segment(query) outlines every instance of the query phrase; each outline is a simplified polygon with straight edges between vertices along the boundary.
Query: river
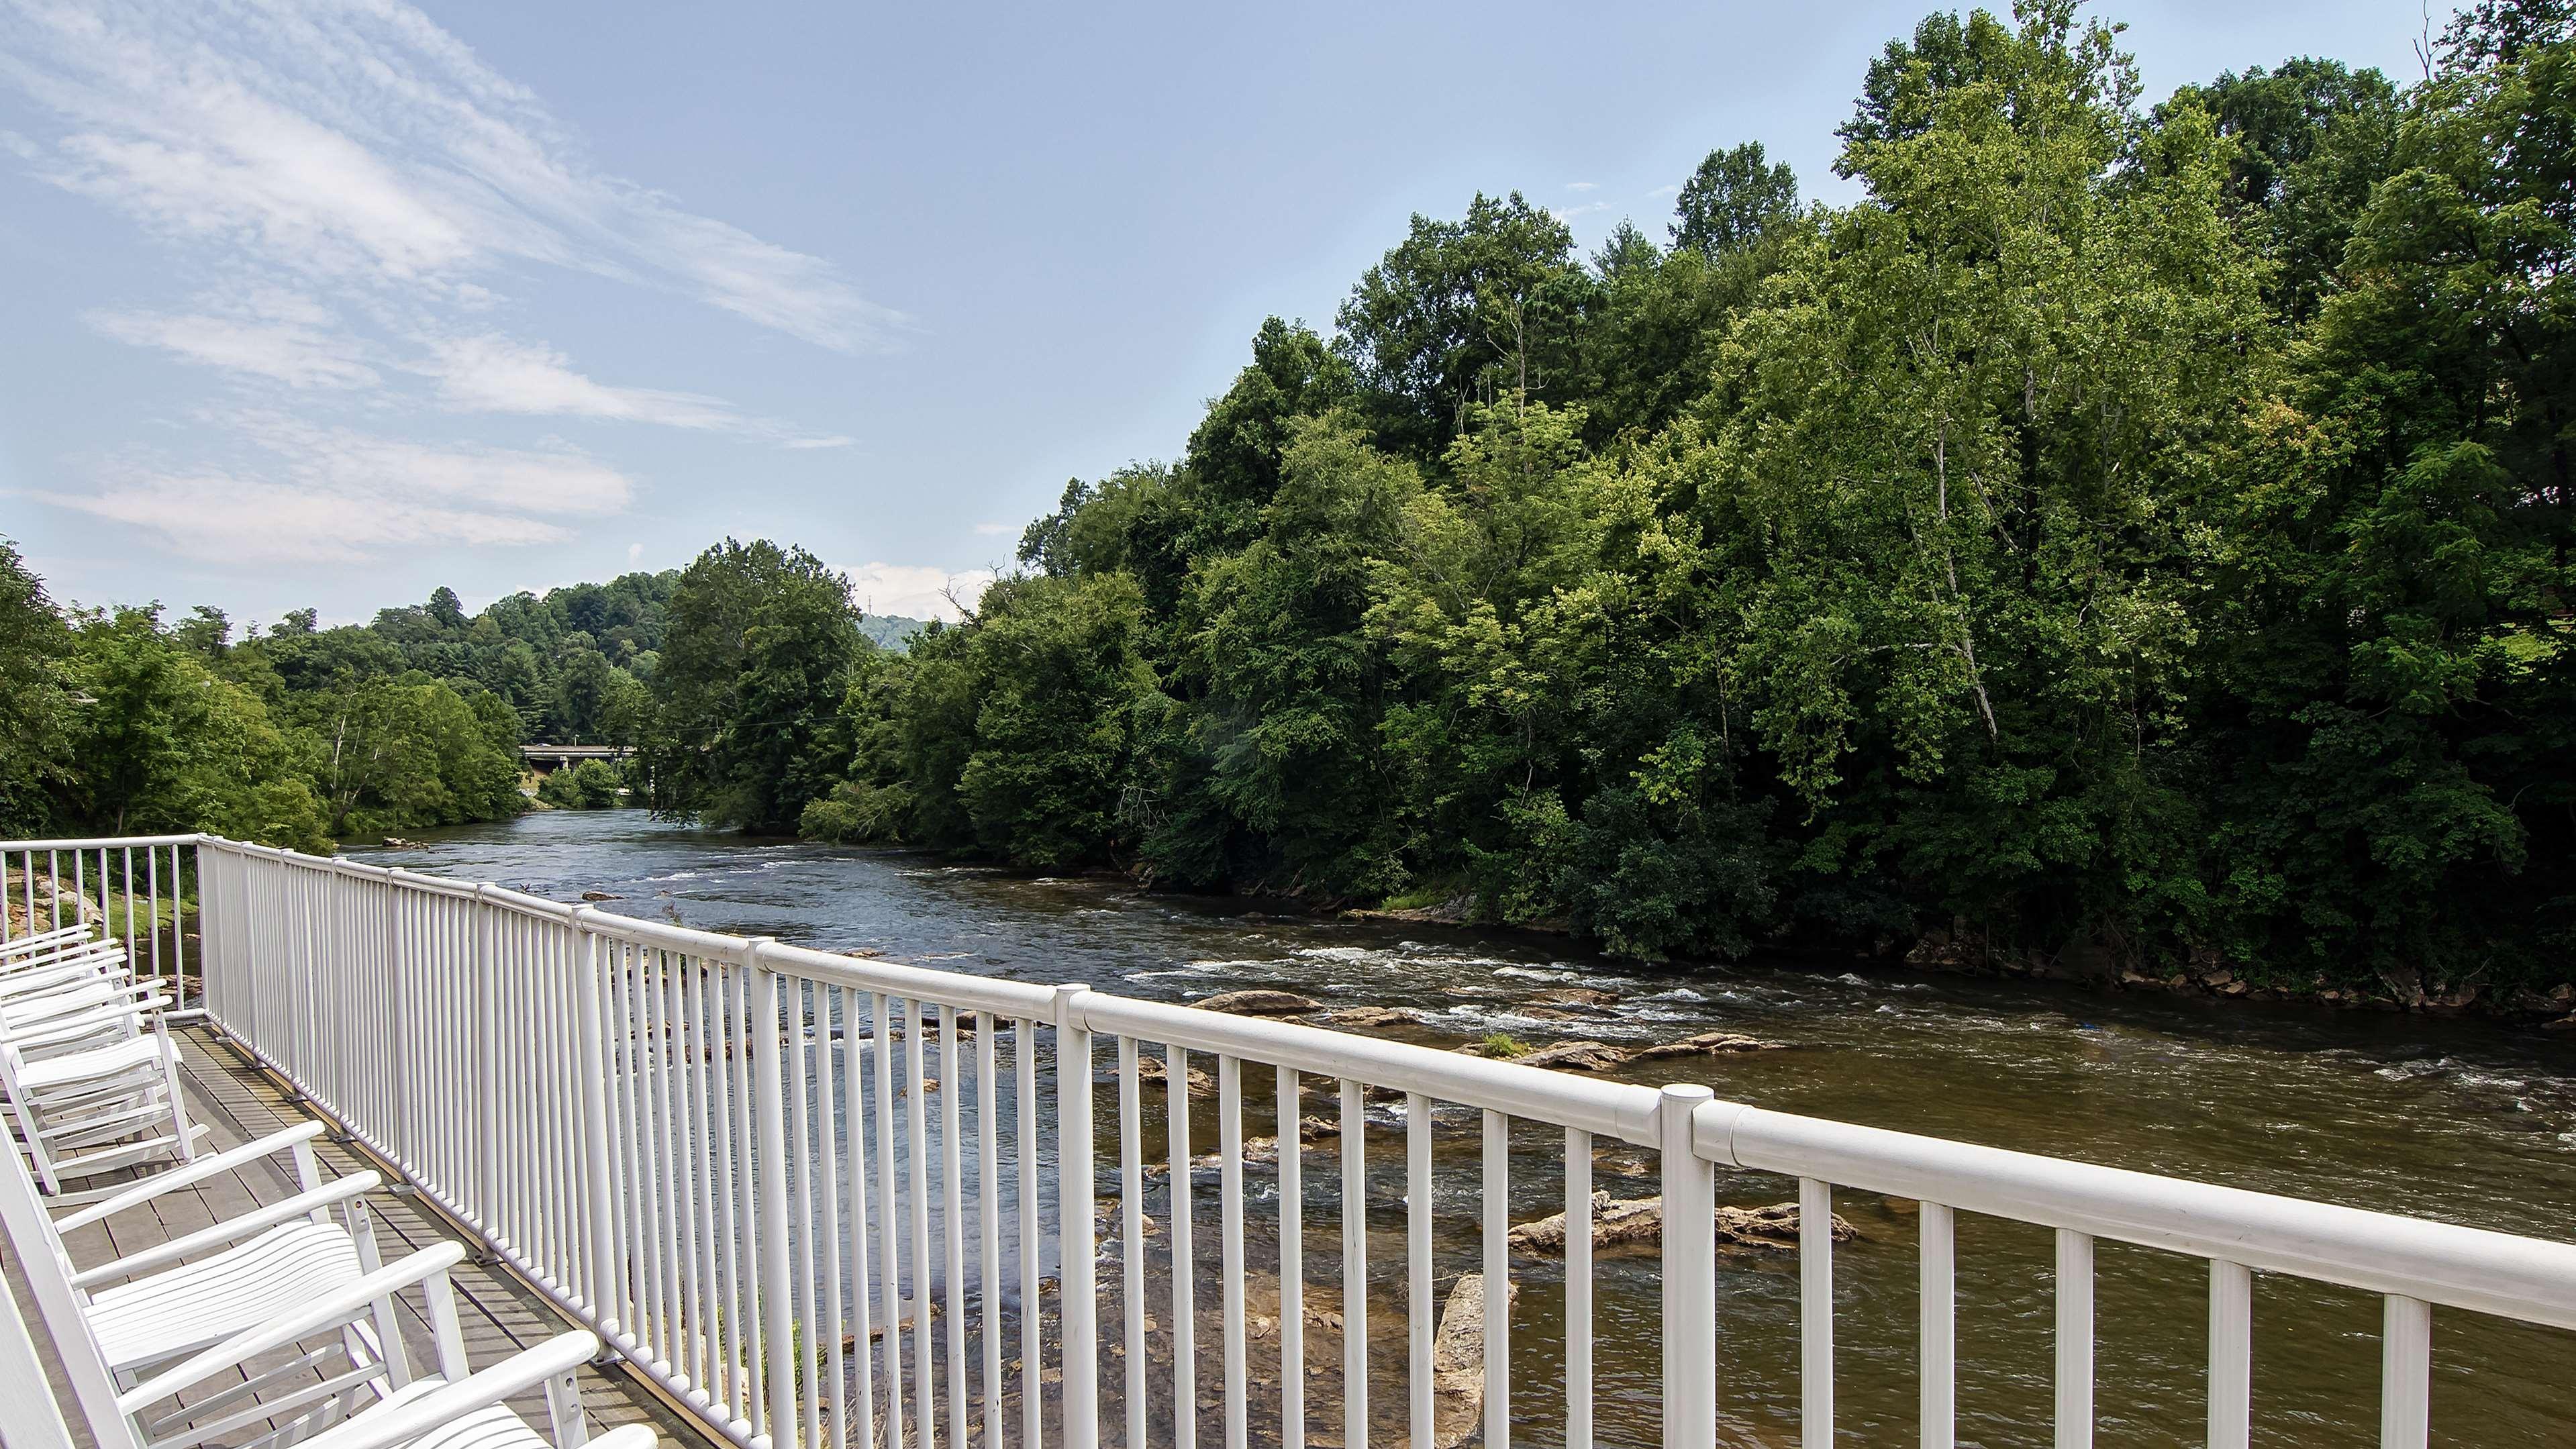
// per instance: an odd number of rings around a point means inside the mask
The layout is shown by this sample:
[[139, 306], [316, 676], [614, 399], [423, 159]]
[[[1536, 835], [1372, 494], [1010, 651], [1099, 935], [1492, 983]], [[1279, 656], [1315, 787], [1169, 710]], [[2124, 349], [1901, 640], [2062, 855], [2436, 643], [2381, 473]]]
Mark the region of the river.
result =
[[[1660, 1064], [1636, 1080], [1701, 1080], [1725, 1097], [1774, 1108], [2538, 1236], [2576, 1237], [2576, 1039], [2479, 1022], [2441, 1020], [1760, 961], [1668, 969], [1601, 960], [1547, 937], [1352, 922], [1144, 892], [1116, 880], [1029, 878], [908, 853], [848, 850], [697, 832], [622, 812], [555, 812], [430, 834], [420, 849], [352, 855], [564, 899], [605, 891], [613, 911], [948, 969], [1185, 1001], [1247, 986], [1277, 987], [1340, 1003], [1417, 1008], [1416, 1040], [1448, 1045], [1500, 1031], [1535, 1045], [1574, 1037], [1637, 1045], [1724, 1027], [1795, 1048]], [[2103, 1243], [2098, 1264], [2098, 1424], [2102, 1444], [2183, 1445], [2201, 1441], [2206, 1272], [2195, 1261]], [[2049, 1442], [2051, 1303], [2049, 1235], [2034, 1227], [1961, 1215], [1958, 1316], [1960, 1443], [1997, 1446]], [[2255, 1290], [2254, 1442], [2320, 1447], [2376, 1443], [2379, 1311], [2369, 1296], [2264, 1276]], [[1837, 1250], [1838, 1423], [1848, 1443], [1914, 1442], [1914, 1254], [1912, 1205], [1847, 1191], [1835, 1203], [1859, 1235]], [[2486, 1446], [2576, 1443], [2576, 1336], [2436, 1310], [2434, 1442]], [[1729, 1253], [1721, 1282], [1721, 1403], [1731, 1443], [1795, 1443], [1798, 1281], [1794, 1254]], [[1599, 1264], [1599, 1443], [1654, 1441], [1652, 1257]], [[1561, 1273], [1537, 1259], [1516, 1269], [1514, 1418], [1526, 1443], [1557, 1443]], [[1473, 1116], [1441, 1122], [1444, 1169], [1437, 1198], [1441, 1275], [1475, 1270]], [[1557, 1210], [1550, 1133], [1515, 1137], [1515, 1220]], [[1581, 1021], [1522, 1014], [1525, 997], [1563, 983], [1607, 988], [1621, 1000]], [[1400, 1271], [1400, 1135], [1372, 1136], [1391, 1216], [1374, 1266]], [[1596, 1182], [1622, 1198], [1656, 1191], [1645, 1154], [1606, 1152]], [[1751, 1206], [1795, 1198], [1785, 1179], [1721, 1174], [1721, 1200]], [[1324, 1298], [1332, 1267], [1309, 1248], [1310, 1303]], [[1386, 1322], [1401, 1406], [1401, 1314]], [[1202, 1258], [1213, 1259], [1213, 1202], [1201, 1203]], [[1307, 1168], [1311, 1185], [1331, 1176], [1329, 1146]]]

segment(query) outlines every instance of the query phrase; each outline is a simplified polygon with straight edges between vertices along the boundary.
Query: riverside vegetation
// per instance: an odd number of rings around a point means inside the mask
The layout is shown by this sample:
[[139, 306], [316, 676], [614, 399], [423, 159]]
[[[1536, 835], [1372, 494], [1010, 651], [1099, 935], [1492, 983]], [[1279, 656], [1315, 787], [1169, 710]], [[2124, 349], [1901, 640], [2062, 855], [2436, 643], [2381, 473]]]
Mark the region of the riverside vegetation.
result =
[[[1073, 483], [966, 619], [878, 648], [840, 576], [793, 546], [726, 540], [682, 572], [505, 601], [467, 622], [450, 597], [366, 627], [222, 642], [219, 617], [165, 626], [148, 610], [56, 620], [61, 647], [0, 662], [1, 709], [24, 710], [54, 669], [98, 699], [120, 650], [161, 650], [293, 770], [252, 770], [197, 821], [246, 834], [320, 832], [432, 806], [333, 772], [365, 691], [442, 691], [459, 759], [481, 759], [537, 717], [639, 745], [637, 784], [655, 810], [732, 827], [955, 850], [1038, 871], [1111, 866], [1170, 889], [1252, 891], [1567, 930], [1615, 955], [1709, 957], [1780, 944], [2099, 974], [2198, 974], [2271, 990], [2539, 1005], [2576, 948], [2576, 625], [2567, 608], [2576, 396], [2576, 47], [2567, 0], [2477, 4], [2434, 41], [2414, 84], [2312, 58], [2223, 75], [2149, 108], [2114, 30], [2062, 3], [1930, 18], [1869, 62], [1836, 166], [1862, 200], [1807, 207], [1757, 143], [1714, 152], [1682, 188], [1667, 241], [1625, 224], [1586, 259], [1559, 218], [1513, 194], [1414, 222], [1321, 331], [1272, 318], [1176, 457]], [[128, 786], [106, 708], [77, 707], [0, 784], [0, 803], [101, 823], [180, 796]], [[470, 769], [435, 805], [462, 818], [498, 799]], [[309, 689], [299, 665], [367, 657]], [[13, 609], [49, 614], [21, 570]], [[567, 594], [632, 610], [587, 618]]]

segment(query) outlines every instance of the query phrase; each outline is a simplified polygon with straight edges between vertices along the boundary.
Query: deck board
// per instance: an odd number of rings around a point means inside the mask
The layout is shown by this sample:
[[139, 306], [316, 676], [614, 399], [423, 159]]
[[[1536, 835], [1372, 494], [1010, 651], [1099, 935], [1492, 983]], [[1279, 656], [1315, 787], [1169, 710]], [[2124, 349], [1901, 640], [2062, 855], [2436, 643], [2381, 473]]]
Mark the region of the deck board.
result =
[[[479, 1370], [574, 1326], [539, 1293], [481, 1254], [479, 1243], [459, 1232], [418, 1196], [388, 1186], [367, 1196], [381, 1255], [387, 1263], [446, 1239], [464, 1243], [469, 1255], [451, 1274], [470, 1365]], [[70, 1234], [66, 1246], [77, 1266], [90, 1267], [179, 1237], [297, 1191], [287, 1164], [272, 1157]], [[293, 1125], [309, 1116], [276, 1084], [205, 1027], [181, 1029], [184, 1092], [191, 1118], [211, 1127], [205, 1150], [221, 1151]], [[649, 1424], [667, 1445], [693, 1449], [716, 1442], [669, 1410], [624, 1368], [587, 1366], [578, 1379], [594, 1433], [629, 1424]], [[415, 1296], [400, 1300], [403, 1335], [415, 1369], [435, 1363], [431, 1335]], [[314, 1143], [326, 1178], [379, 1167], [359, 1150], [324, 1137]], [[56, 1382], [57, 1398], [69, 1404], [52, 1348], [18, 1273], [10, 1284]], [[535, 1424], [545, 1424], [541, 1391], [512, 1402]], [[182, 1400], [194, 1404], [215, 1390], [209, 1387]], [[89, 1444], [84, 1425], [74, 1423], [75, 1438]], [[317, 1382], [320, 1374], [307, 1369], [297, 1382]]]

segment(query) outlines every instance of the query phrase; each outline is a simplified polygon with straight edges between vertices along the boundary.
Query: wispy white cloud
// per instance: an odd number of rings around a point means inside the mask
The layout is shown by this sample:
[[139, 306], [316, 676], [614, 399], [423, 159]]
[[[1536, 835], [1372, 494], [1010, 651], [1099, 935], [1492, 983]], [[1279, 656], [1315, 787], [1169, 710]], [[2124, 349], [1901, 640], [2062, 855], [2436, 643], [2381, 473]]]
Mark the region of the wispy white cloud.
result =
[[173, 467], [142, 458], [119, 461], [88, 492], [40, 491], [26, 497], [145, 530], [176, 554], [211, 562], [257, 565], [365, 561], [396, 547], [548, 544], [569, 540], [572, 531], [560, 521], [622, 512], [634, 496], [634, 481], [605, 463], [569, 449], [530, 450], [428, 445], [309, 424], [279, 415], [249, 415], [235, 420], [235, 431], [265, 454], [229, 463]]
[[884, 344], [904, 324], [900, 315], [868, 301], [828, 262], [687, 210], [666, 195], [596, 169], [533, 94], [504, 78], [419, 11], [396, 0], [354, 0], [324, 9], [283, 0], [168, 6], [144, 0], [16, 0], [0, 18], [0, 74], [60, 120], [61, 133], [31, 145], [39, 174], [177, 236], [229, 245], [248, 263], [341, 284], [433, 290], [466, 301], [486, 273], [532, 261], [675, 289], [766, 327], [845, 352]]
[[1678, 195], [1681, 188], [1678, 184], [1666, 184], [1650, 189], [1645, 195], [1649, 198], [1660, 198]]
[[733, 429], [745, 427], [745, 419], [719, 399], [689, 393], [604, 385], [575, 370], [567, 356], [539, 345], [517, 342], [494, 332], [430, 339], [424, 359], [406, 366], [435, 380], [440, 402], [461, 411], [569, 416], [653, 423], [695, 429]]
[[900, 315], [868, 301], [832, 263], [689, 210], [675, 197], [601, 170], [545, 106], [404, 0], [0, 0], [0, 86], [23, 93], [35, 122], [0, 134], [0, 161], [119, 212], [173, 245], [191, 300], [145, 304], [124, 298], [85, 317], [101, 335], [226, 374], [266, 410], [197, 414], [194, 457], [123, 455], [35, 498], [123, 523], [189, 557], [248, 566], [298, 560], [372, 558], [399, 547], [547, 543], [566, 537], [565, 519], [610, 517], [626, 508], [636, 485], [619, 467], [568, 447], [398, 440], [399, 419], [468, 414], [572, 419], [717, 431], [783, 449], [834, 449], [857, 441], [761, 416], [724, 398], [603, 378], [554, 345], [513, 333], [511, 295], [560, 268], [701, 303], [818, 346], [853, 353], [888, 347], [908, 325]]
[[1566, 189], [1581, 193], [1588, 192], [1598, 189], [1598, 183], [1587, 181], [1566, 182]]
[[1561, 222], [1570, 222], [1580, 216], [1595, 212], [1607, 210], [1608, 202], [1592, 202], [1576, 206], [1551, 209], [1551, 214]]
[[1004, 522], [990, 521], [984, 521], [973, 524], [973, 532], [980, 536], [996, 536], [1010, 532], [1010, 525]]
[[870, 614], [955, 620], [974, 607], [996, 575], [989, 569], [954, 572], [936, 567], [871, 561], [851, 571], [854, 599]]
[[86, 320], [102, 335], [137, 346], [158, 348], [189, 362], [257, 376], [297, 388], [345, 389], [372, 386], [382, 378], [364, 359], [364, 348], [354, 338], [302, 320], [250, 318], [203, 313], [177, 314], [123, 311], [91, 313]]

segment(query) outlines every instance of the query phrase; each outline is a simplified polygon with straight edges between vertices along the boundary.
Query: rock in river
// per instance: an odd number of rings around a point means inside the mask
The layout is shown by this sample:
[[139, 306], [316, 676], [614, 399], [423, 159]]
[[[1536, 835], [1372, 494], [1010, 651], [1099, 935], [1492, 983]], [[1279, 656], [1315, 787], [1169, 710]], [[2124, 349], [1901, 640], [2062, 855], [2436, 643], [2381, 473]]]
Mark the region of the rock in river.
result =
[[[1795, 1203], [1783, 1203], [1755, 1208], [1720, 1206], [1715, 1210], [1714, 1232], [1721, 1247], [1795, 1249], [1798, 1239], [1801, 1212]], [[1592, 1239], [1595, 1250], [1659, 1241], [1663, 1217], [1660, 1196], [1617, 1201], [1604, 1192], [1595, 1192], [1592, 1203]], [[1533, 1253], [1561, 1254], [1565, 1251], [1568, 1227], [1566, 1214], [1560, 1213], [1512, 1228], [1508, 1240], [1516, 1248]], [[1831, 1237], [1838, 1242], [1855, 1236], [1849, 1222], [1837, 1214], [1832, 1218]]]
[[[1629, 1053], [1624, 1049], [1595, 1041], [1580, 1040], [1552, 1044], [1506, 1058], [1516, 1064], [1565, 1071], [1590, 1072], [1610, 1069], [1629, 1059]], [[1496, 1054], [1480, 1042], [1459, 1048], [1463, 1053], [1492, 1057]]]
[[1322, 1019], [1325, 1024], [1346, 1031], [1366, 1031], [1401, 1024], [1418, 1024], [1422, 1017], [1417, 1013], [1406, 1009], [1380, 1006], [1356, 1006], [1327, 1012]]
[[1321, 1003], [1314, 999], [1286, 991], [1262, 989], [1249, 989], [1222, 993], [1189, 1003], [1199, 1009], [1252, 1016], [1281, 1016], [1294, 1015], [1316, 1009]]
[[[1432, 1449], [1457, 1449], [1478, 1433], [1483, 1412], [1485, 1319], [1488, 1307], [1481, 1274], [1465, 1274], [1457, 1280], [1444, 1304], [1437, 1326], [1432, 1357], [1433, 1401]], [[1507, 1282], [1501, 1311], [1507, 1319], [1519, 1285]]]
[[1786, 1049], [1782, 1043], [1772, 1042], [1721, 1030], [1708, 1032], [1678, 1041], [1646, 1047], [1635, 1052], [1632, 1059], [1639, 1061], [1740, 1052]]
[[1570, 986], [1551, 988], [1537, 992], [1526, 998], [1527, 1004], [1560, 1007], [1606, 1007], [1614, 1005], [1620, 1000], [1619, 993], [1602, 988]]

